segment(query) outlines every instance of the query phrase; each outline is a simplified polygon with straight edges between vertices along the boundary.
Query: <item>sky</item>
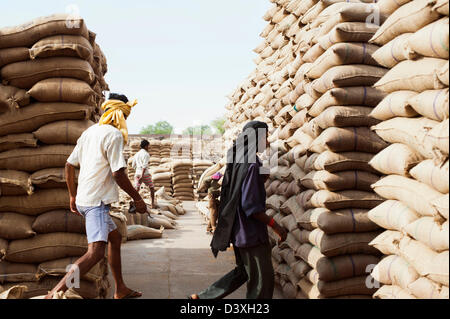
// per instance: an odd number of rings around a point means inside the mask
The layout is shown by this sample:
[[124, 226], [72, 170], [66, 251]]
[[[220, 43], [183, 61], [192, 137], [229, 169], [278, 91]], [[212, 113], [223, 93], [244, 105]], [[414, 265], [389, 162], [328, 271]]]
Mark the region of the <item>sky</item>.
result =
[[257, 55], [252, 51], [262, 40], [259, 35], [267, 23], [261, 18], [272, 5], [269, 0], [120, 0], [80, 0], [76, 1], [54, 0], [15, 0], [2, 7], [0, 14], [0, 27], [19, 25], [34, 18], [51, 14], [77, 11], [84, 18], [89, 29], [97, 33], [97, 41], [108, 59], [108, 72], [105, 78], [112, 92], [126, 94], [130, 100], [137, 98], [139, 103], [134, 109], [128, 120], [129, 134], [136, 134], [145, 126], [165, 119], [175, 127], [175, 133], [181, 133], [184, 128], [195, 125], [208, 124], [216, 118], [225, 114], [226, 97], [250, 74], [255, 67], [253, 60]]

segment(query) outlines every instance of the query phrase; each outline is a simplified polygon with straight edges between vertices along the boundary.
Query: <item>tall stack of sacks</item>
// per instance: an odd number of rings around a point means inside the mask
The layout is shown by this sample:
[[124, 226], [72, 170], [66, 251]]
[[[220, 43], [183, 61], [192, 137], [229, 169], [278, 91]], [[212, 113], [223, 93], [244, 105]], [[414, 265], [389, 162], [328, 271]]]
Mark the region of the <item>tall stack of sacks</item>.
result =
[[148, 151], [150, 155], [150, 165], [153, 166], [158, 166], [161, 162], [161, 142], [162, 141], [153, 139], [149, 141], [150, 145], [149, 146], [149, 151]]
[[173, 194], [172, 175], [172, 171], [170, 163], [166, 163], [168, 164], [159, 165], [161, 166], [151, 168], [150, 173], [151, 171], [153, 181], [155, 188], [156, 191], [161, 190], [159, 189], [164, 188], [165, 192], [170, 196], [174, 195]]
[[383, 122], [371, 127], [379, 136], [391, 145], [374, 157], [370, 163], [377, 170], [386, 176], [373, 185], [374, 191], [387, 200], [369, 213], [370, 219], [387, 230], [370, 243], [386, 255], [373, 271], [373, 277], [384, 285], [375, 294], [376, 298], [448, 298], [449, 254], [448, 206], [449, 178], [448, 85], [449, 32], [448, 27], [448, 1], [420, 0], [396, 2], [383, 0], [379, 4], [381, 11], [391, 15], [370, 41], [382, 47], [374, 54], [375, 60], [391, 70], [374, 86], [389, 95], [372, 111], [371, 116]]
[[161, 147], [160, 151], [161, 157], [161, 164], [163, 164], [167, 163], [171, 161], [170, 156], [171, 158], [172, 142], [171, 140], [162, 140], [161, 143]]
[[190, 160], [173, 160], [172, 163], [172, 176], [173, 191], [174, 189], [173, 195], [177, 200], [194, 201], [194, 191], [192, 178], [192, 174], [193, 162]]
[[[0, 29], [0, 74], [3, 85], [0, 86], [0, 215], [0, 239], [3, 259], [0, 263], [0, 282], [5, 288], [18, 284], [29, 287], [25, 298], [46, 294], [66, 272], [66, 267], [87, 251], [87, 244], [83, 219], [70, 212], [68, 192], [65, 185], [64, 166], [80, 135], [98, 119], [100, 105], [103, 100], [102, 91], [106, 86], [100, 78], [103, 74], [94, 53], [95, 34], [87, 30], [83, 20], [70, 21], [79, 28], [67, 28], [67, 16], [59, 15], [39, 19], [20, 27]], [[104, 259], [82, 278], [80, 293], [85, 298], [105, 297], [109, 287], [106, 262]], [[98, 76], [93, 69], [101, 70]]]
[[207, 169], [213, 165], [212, 161], [206, 160], [193, 160], [192, 178], [194, 189], [194, 191], [197, 197], [198, 198], [202, 198], [206, 197], [207, 193], [200, 193], [197, 191], [198, 187], [199, 181], [202, 175]]
[[192, 142], [190, 138], [180, 138], [178, 139], [173, 139], [172, 142], [173, 143], [171, 149], [170, 158], [174, 160], [191, 160], [192, 158]]

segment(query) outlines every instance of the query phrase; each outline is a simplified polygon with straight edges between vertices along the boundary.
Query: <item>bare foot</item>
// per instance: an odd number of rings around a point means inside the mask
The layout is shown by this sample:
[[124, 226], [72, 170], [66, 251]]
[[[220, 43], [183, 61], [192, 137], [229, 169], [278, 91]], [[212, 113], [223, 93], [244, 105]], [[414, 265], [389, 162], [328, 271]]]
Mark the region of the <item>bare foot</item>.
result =
[[55, 293], [54, 291], [52, 291], [48, 292], [48, 293], [45, 297], [44, 299], [53, 299], [53, 297]]
[[114, 299], [129, 299], [142, 297], [142, 293], [140, 292], [134, 291], [128, 288], [118, 291], [114, 294]]
[[199, 296], [197, 294], [194, 294], [190, 296], [192, 300], [193, 299], [195, 300], [199, 299]]

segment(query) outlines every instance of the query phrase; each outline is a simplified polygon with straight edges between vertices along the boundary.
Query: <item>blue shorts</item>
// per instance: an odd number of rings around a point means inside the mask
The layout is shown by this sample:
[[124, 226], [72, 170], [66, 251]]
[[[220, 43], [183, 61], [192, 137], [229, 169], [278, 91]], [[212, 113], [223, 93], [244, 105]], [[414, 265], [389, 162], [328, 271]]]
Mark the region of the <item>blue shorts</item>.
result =
[[112, 219], [109, 214], [110, 206], [102, 203], [101, 206], [93, 207], [89, 207], [77, 206], [78, 211], [83, 215], [85, 219], [87, 239], [88, 239], [88, 244], [96, 242], [108, 242], [108, 237], [110, 232], [114, 231], [117, 227]]

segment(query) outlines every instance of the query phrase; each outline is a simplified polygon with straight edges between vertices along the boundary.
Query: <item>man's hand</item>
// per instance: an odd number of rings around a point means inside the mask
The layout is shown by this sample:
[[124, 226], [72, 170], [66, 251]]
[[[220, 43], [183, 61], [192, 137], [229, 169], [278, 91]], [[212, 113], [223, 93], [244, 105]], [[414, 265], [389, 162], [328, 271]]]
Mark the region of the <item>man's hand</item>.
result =
[[137, 201], [135, 201], [136, 211], [141, 214], [143, 214], [147, 213], [147, 205], [143, 199]]
[[77, 215], [82, 216], [83, 216], [82, 214], [78, 212], [76, 205], [76, 198], [74, 197], [70, 197], [70, 208], [71, 212]]
[[277, 234], [280, 238], [280, 243], [285, 241], [287, 237], [287, 233], [285, 229], [277, 223], [274, 224], [273, 229]]

